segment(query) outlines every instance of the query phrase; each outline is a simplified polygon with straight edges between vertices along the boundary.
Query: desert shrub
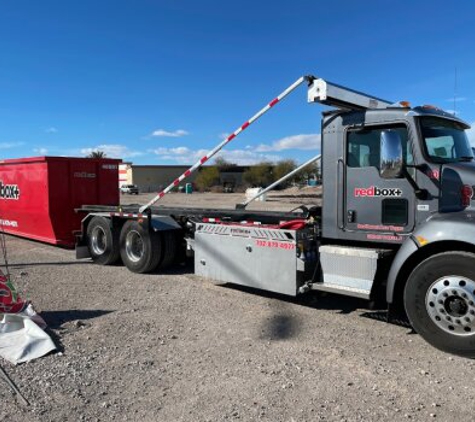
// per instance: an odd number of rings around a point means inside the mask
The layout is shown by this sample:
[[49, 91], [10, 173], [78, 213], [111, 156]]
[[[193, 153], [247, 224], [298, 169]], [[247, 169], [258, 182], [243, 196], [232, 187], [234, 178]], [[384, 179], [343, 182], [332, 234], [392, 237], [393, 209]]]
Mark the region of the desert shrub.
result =
[[201, 191], [206, 191], [215, 185], [219, 185], [220, 177], [218, 168], [214, 166], [207, 167], [203, 167], [199, 173], [195, 181], [196, 188]]
[[273, 171], [274, 165], [270, 162], [264, 161], [252, 166], [244, 172], [243, 177], [244, 182], [249, 186], [255, 186], [253, 187], [264, 186], [268, 186], [274, 180]]

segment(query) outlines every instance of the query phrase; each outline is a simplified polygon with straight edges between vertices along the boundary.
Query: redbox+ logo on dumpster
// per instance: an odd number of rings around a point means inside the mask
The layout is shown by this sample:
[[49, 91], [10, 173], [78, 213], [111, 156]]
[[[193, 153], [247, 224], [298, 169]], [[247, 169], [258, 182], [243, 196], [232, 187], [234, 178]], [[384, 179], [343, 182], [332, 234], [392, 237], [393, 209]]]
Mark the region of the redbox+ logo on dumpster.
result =
[[20, 190], [17, 185], [5, 185], [2, 180], [1, 182], [0, 180], [0, 198], [3, 199], [9, 199], [18, 200], [20, 195]]

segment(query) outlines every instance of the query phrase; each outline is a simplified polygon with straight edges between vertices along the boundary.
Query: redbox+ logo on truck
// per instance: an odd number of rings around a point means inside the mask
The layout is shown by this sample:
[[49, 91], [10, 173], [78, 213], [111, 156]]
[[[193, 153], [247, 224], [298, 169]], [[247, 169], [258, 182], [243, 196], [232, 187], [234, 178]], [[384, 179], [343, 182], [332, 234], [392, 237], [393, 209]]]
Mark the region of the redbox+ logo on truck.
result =
[[403, 193], [401, 189], [397, 188], [379, 188], [375, 186], [372, 186], [368, 188], [354, 188], [354, 196], [357, 197], [400, 197]]

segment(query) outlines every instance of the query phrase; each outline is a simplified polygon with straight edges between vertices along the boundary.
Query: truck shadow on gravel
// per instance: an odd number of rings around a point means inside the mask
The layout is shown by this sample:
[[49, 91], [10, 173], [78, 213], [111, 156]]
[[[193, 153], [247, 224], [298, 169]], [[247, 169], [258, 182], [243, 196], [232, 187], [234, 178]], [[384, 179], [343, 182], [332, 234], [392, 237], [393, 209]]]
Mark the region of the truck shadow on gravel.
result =
[[50, 336], [55, 344], [59, 352], [64, 352], [64, 346], [61, 340], [61, 334], [70, 333], [90, 327], [91, 323], [87, 321], [114, 312], [110, 310], [70, 310], [68, 311], [47, 311], [41, 312], [41, 316], [48, 325], [46, 331]]
[[[349, 314], [353, 312], [359, 312], [359, 316], [365, 318], [379, 321], [402, 327], [411, 328], [409, 321], [406, 315], [399, 315], [396, 317], [389, 318], [389, 313], [386, 307], [379, 306], [378, 307], [366, 300], [347, 296], [323, 292], [312, 292], [307, 298], [303, 297], [298, 299], [297, 303], [317, 309], [336, 310], [343, 314]], [[310, 304], [304, 304], [309, 300]]]
[[301, 325], [298, 318], [294, 315], [290, 306], [292, 304], [320, 310], [335, 311], [340, 314], [350, 314], [356, 312], [362, 317], [405, 328], [412, 330], [407, 334], [414, 334], [407, 317], [402, 316], [388, 320], [388, 313], [387, 309], [369, 309], [369, 302], [362, 299], [328, 293], [318, 292], [310, 292], [303, 296], [291, 297], [275, 293], [259, 290], [244, 286], [225, 284], [223, 287], [276, 300], [275, 309], [275, 314], [269, 319], [265, 321], [261, 329], [261, 338], [269, 340], [282, 340], [297, 337], [301, 329]]
[[48, 325], [49, 328], [56, 329], [61, 329], [63, 325], [68, 323], [75, 322], [78, 327], [87, 325], [84, 321], [106, 315], [114, 311], [108, 310], [70, 310], [68, 311], [45, 311], [41, 313], [42, 317]]
[[[270, 340], [281, 340], [296, 337], [300, 330], [301, 325], [291, 313], [291, 309], [287, 308], [287, 304], [294, 304], [320, 310], [324, 310], [335, 311], [341, 314], [350, 314], [354, 312], [360, 312], [359, 317], [375, 320], [397, 326], [411, 329], [410, 335], [414, 333], [406, 316], [402, 315], [397, 318], [392, 318], [388, 321], [388, 309], [372, 308], [371, 310], [369, 302], [363, 299], [323, 292], [312, 291], [306, 294], [293, 297], [245, 286], [226, 283], [218, 283], [222, 288], [226, 288], [271, 299], [275, 299], [281, 305], [276, 305], [275, 314], [262, 326], [262, 338]], [[180, 264], [165, 270], [158, 270], [153, 274], [170, 275], [187, 275], [194, 274], [194, 260], [189, 258]]]
[[[293, 297], [245, 286], [226, 283], [217, 283], [223, 288], [227, 288], [249, 294], [258, 295], [265, 298], [274, 299], [283, 305], [294, 304], [320, 310], [336, 311], [341, 314], [350, 314], [354, 312], [360, 312], [360, 317], [371, 319], [405, 328], [412, 329], [406, 316], [402, 315], [397, 318], [392, 318], [388, 321], [388, 313], [387, 309], [376, 308], [370, 309], [370, 303], [363, 299], [323, 292], [312, 291], [306, 294]], [[270, 340], [281, 340], [297, 336], [301, 326], [291, 314], [289, 309], [285, 311], [285, 306], [278, 305], [274, 316], [268, 321], [264, 325], [262, 329], [262, 338]], [[165, 270], [158, 270], [154, 274], [169, 275], [187, 275], [194, 274], [194, 260], [189, 258], [180, 264]], [[414, 332], [411, 330], [410, 335]]]

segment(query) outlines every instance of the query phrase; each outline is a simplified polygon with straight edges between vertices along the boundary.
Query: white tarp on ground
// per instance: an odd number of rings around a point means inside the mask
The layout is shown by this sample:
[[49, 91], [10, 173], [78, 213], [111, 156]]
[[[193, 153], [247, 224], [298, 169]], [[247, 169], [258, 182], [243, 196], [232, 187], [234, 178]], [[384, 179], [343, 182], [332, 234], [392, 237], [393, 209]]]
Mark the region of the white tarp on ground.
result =
[[30, 305], [24, 312], [16, 314], [0, 314], [0, 356], [14, 364], [25, 362], [41, 357], [57, 348], [49, 336], [40, 326], [46, 326], [43, 320], [33, 310]]

